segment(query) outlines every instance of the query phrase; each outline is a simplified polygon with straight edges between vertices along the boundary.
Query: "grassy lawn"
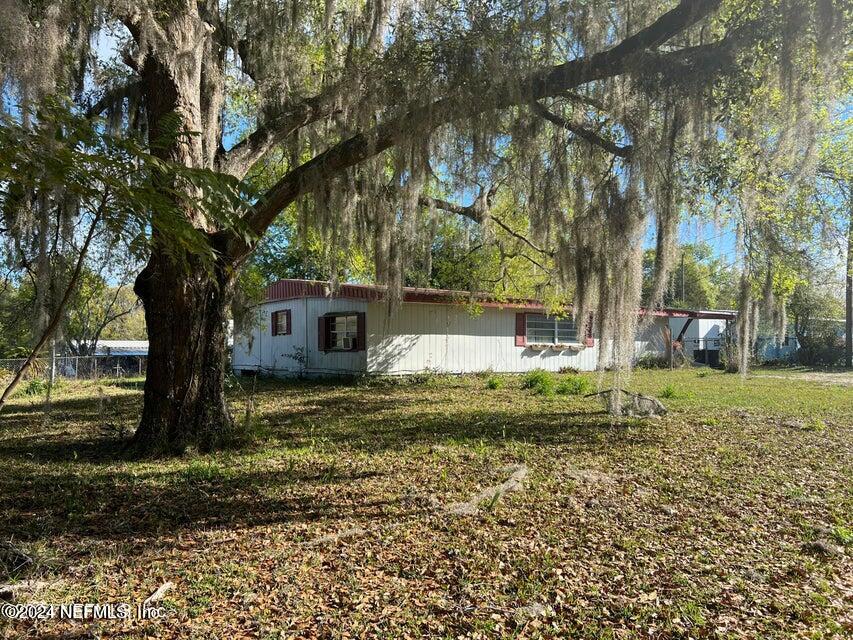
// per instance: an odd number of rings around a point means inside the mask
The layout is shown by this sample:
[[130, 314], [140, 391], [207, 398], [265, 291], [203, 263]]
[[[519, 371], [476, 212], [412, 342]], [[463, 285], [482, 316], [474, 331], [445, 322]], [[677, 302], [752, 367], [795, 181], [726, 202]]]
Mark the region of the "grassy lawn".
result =
[[[853, 634], [853, 391], [843, 375], [828, 382], [767, 371], [745, 380], [716, 371], [636, 371], [632, 388], [664, 399], [671, 412], [662, 419], [625, 419], [613, 424], [593, 398], [536, 395], [511, 376], [489, 386], [485, 377], [428, 377], [415, 384], [259, 384], [251, 425], [256, 444], [237, 451], [162, 461], [123, 461], [120, 440], [139, 415], [141, 398], [137, 382], [68, 384], [55, 395], [50, 420], [45, 420], [39, 399], [20, 394], [0, 417], [0, 541], [10, 541], [34, 560], [14, 578], [43, 580], [48, 586], [19, 596], [19, 602], [140, 602], [167, 580], [175, 584], [161, 602], [172, 611], [164, 621], [0, 622], [4, 637], [60, 637], [67, 632], [106, 637], [267, 638], [292, 637], [843, 638]], [[523, 489], [482, 504], [476, 515], [454, 515], [446, 508], [506, 479], [508, 464], [528, 468]], [[234, 381], [234, 412], [243, 419], [247, 394]]]

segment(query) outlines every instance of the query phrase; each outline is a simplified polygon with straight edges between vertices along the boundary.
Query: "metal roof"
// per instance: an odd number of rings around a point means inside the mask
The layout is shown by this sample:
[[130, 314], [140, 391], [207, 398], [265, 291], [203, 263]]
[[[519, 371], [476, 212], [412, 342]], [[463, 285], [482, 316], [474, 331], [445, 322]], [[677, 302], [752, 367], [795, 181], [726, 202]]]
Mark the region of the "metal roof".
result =
[[[349, 299], [370, 302], [378, 302], [386, 299], [388, 288], [380, 285], [350, 284], [339, 284], [335, 292], [330, 282], [309, 280], [285, 279], [269, 285], [266, 290], [266, 302], [273, 302], [312, 297], [319, 298]], [[545, 305], [539, 300], [528, 298], [498, 298], [489, 293], [426, 288], [404, 287], [402, 293], [402, 302], [408, 303], [455, 304], [477, 304], [481, 306], [534, 311], [545, 311]], [[665, 317], [733, 320], [737, 315], [735, 311], [694, 310], [665, 308], [652, 310], [641, 309], [639, 313]]]

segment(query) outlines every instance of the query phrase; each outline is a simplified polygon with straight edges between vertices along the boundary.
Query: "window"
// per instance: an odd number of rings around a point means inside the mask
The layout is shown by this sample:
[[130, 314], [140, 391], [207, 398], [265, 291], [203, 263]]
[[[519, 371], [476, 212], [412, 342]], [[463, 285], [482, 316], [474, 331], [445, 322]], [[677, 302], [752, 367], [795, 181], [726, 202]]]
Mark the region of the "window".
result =
[[271, 316], [272, 332], [272, 336], [281, 335], [289, 335], [291, 332], [291, 313], [289, 309], [274, 311]]
[[564, 344], [577, 342], [578, 338], [576, 323], [570, 319], [560, 319], [543, 315], [531, 314], [526, 314], [526, 343], [531, 344]]
[[358, 327], [358, 317], [355, 315], [342, 315], [331, 317], [329, 323], [329, 341], [328, 345], [331, 350], [353, 350], [356, 346]]

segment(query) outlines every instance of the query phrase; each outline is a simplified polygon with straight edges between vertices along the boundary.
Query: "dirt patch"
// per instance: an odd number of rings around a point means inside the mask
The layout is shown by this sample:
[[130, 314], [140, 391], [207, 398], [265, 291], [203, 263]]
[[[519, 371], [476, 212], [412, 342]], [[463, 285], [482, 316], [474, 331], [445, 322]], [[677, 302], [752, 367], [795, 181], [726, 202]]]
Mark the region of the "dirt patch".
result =
[[799, 380], [818, 383], [824, 385], [838, 385], [848, 387], [853, 387], [853, 372], [804, 372], [800, 373], [794, 373], [787, 375], [765, 374], [756, 374], [752, 377], [759, 378], [766, 378], [790, 380]]

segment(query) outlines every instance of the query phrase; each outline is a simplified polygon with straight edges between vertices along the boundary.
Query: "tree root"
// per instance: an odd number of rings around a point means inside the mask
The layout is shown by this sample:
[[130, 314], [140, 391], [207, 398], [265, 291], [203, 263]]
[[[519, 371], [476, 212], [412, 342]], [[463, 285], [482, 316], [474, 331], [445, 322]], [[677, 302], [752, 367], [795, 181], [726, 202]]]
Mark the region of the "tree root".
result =
[[[522, 488], [522, 483], [528, 473], [528, 467], [523, 464], [506, 466], [505, 470], [511, 475], [503, 482], [483, 490], [465, 502], [455, 503], [443, 508], [436, 505], [438, 512], [455, 516], [476, 515], [484, 505], [493, 505], [506, 493], [510, 491], [516, 491]], [[339, 542], [366, 535], [392, 530], [405, 525], [405, 522], [395, 522], [368, 528], [360, 527], [353, 527], [305, 541], [301, 544], [306, 547], [315, 547], [335, 544]]]
[[522, 488], [522, 483], [528, 473], [528, 467], [522, 463], [505, 468], [511, 475], [503, 483], [486, 488], [466, 502], [455, 503], [447, 507], [448, 513], [455, 515], [476, 515], [484, 504], [490, 505], [495, 503], [506, 493], [510, 491], [516, 491]]

